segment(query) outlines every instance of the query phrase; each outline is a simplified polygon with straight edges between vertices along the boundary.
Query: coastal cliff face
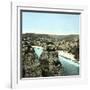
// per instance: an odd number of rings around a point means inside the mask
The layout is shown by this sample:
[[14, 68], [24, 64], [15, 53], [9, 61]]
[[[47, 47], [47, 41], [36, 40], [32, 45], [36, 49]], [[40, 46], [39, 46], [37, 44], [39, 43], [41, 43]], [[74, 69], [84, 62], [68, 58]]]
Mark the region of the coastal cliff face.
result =
[[[61, 50], [66, 51], [73, 54], [76, 59], [79, 60], [79, 36], [77, 35], [61, 35], [63, 36], [57, 35], [53, 35], [41, 34], [37, 34], [30, 33], [26, 34], [22, 34], [21, 47], [21, 64], [22, 70], [21, 68], [22, 76], [23, 77], [40, 77], [57, 76], [62, 76], [63, 74], [63, 70], [64, 70], [62, 65], [60, 61], [58, 59], [58, 52], [56, 51]], [[43, 47], [43, 51], [41, 55], [40, 56], [39, 58], [35, 51], [33, 47], [31, 46], [38, 46]]]

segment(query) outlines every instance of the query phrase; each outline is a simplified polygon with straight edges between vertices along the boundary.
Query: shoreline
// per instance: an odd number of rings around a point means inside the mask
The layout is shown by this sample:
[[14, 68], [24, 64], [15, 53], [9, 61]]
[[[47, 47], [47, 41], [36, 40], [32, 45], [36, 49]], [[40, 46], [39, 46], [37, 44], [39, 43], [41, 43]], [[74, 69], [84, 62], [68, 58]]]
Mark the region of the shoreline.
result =
[[[60, 56], [70, 60], [76, 63], [80, 63], [75, 59], [73, 54], [66, 52], [68, 51], [64, 51], [62, 50], [63, 51], [57, 50], [58, 52], [58, 56]], [[44, 48], [40, 46], [31, 46], [34, 48], [42, 49], [43, 51]]]
[[67, 52], [63, 51], [58, 51], [58, 55], [62, 57], [66, 58], [76, 63], [80, 63], [75, 59], [73, 54], [69, 53], [66, 51]]

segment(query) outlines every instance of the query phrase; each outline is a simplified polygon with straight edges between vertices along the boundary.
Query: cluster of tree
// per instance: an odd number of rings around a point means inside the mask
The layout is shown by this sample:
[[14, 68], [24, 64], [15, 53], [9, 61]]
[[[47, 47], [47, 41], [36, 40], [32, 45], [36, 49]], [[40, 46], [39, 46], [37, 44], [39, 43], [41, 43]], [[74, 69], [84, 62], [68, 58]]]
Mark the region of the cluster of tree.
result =
[[24, 38], [26, 37], [22, 38], [22, 52], [21, 57], [22, 55], [21, 61], [22, 59], [22, 65], [21, 63], [22, 67], [22, 77], [40, 77], [55, 76], [59, 76], [63, 75], [63, 67], [61, 63], [58, 59], [58, 52], [56, 50], [56, 48], [55, 48], [53, 43], [52, 42], [48, 42], [47, 45], [46, 50], [44, 50], [39, 59], [35, 52], [33, 47], [32, 46], [30, 42], [33, 42], [27, 39], [30, 39], [28, 38]]
[[79, 59], [79, 35], [53, 35], [45, 34], [41, 34], [27, 33], [28, 34], [23, 34], [22, 37], [22, 43], [25, 41], [32, 46], [32, 45], [36, 46], [40, 46], [44, 48], [46, 51], [46, 48], [48, 45], [49, 42], [51, 44], [48, 46], [52, 47], [50, 46], [55, 47], [55, 49], [59, 50], [68, 51], [68, 52], [73, 54], [78, 61]]

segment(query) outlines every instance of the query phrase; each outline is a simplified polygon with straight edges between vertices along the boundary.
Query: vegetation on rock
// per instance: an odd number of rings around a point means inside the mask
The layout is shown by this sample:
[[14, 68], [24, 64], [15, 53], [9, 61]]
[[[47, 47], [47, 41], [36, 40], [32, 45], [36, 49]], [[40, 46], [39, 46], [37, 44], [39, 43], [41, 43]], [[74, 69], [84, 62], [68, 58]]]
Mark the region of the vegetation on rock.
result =
[[[68, 52], [73, 54], [77, 61], [78, 59], [79, 61], [79, 36], [77, 35], [56, 35], [40, 34], [28, 33], [26, 34], [22, 34], [21, 47], [21, 61], [22, 59], [21, 63], [22, 69], [21, 68], [22, 73], [22, 77], [40, 77], [55, 76], [59, 76], [63, 75], [63, 70], [64, 70], [62, 65], [60, 61], [58, 59], [58, 50], [68, 51]], [[37, 55], [35, 52], [33, 47], [31, 46], [40, 46], [44, 48], [42, 49], [44, 49], [42, 54], [41, 55], [39, 59]]]

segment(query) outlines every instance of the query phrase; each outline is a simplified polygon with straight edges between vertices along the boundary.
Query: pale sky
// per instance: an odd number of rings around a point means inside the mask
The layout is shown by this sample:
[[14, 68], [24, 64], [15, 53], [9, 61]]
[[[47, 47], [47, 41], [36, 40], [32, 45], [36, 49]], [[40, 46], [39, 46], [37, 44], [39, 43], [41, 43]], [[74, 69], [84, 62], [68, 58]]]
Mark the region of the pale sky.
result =
[[39, 33], [54, 34], [66, 35], [69, 34], [79, 34], [80, 28], [80, 14], [70, 14], [62, 13], [64, 14], [60, 13], [59, 14], [57, 13], [43, 13], [37, 12], [39, 13], [35, 12], [23, 12], [22, 15], [22, 33]]

